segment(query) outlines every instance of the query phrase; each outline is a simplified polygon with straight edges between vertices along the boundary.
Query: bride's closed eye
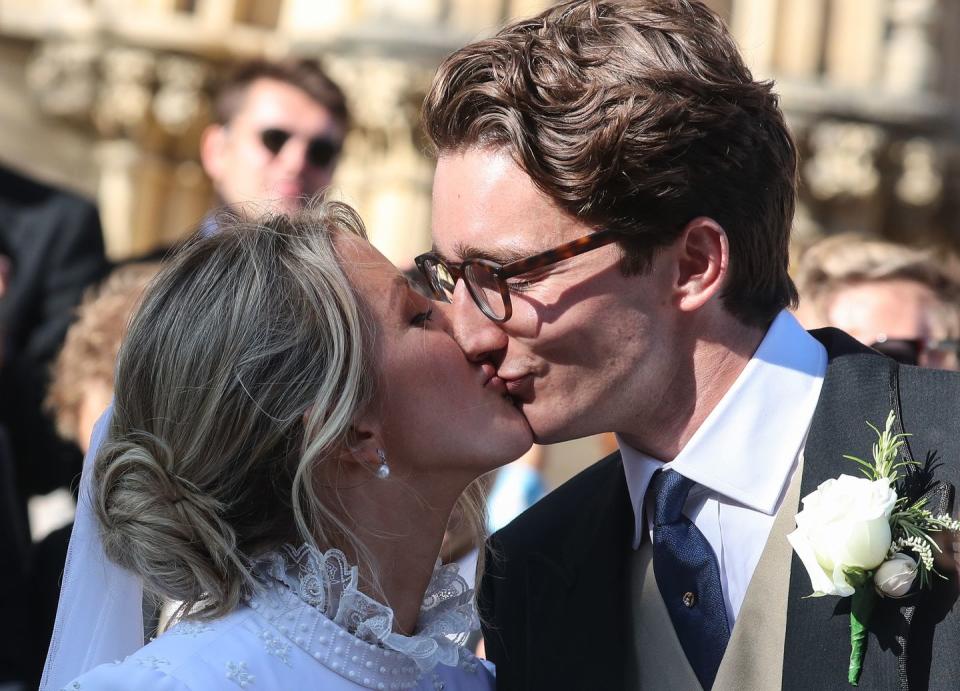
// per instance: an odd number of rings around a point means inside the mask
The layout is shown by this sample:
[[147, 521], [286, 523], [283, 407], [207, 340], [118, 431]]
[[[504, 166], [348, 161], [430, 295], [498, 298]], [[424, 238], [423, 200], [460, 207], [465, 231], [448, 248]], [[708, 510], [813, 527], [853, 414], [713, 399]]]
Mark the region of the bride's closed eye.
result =
[[431, 308], [423, 312], [416, 314], [411, 320], [410, 324], [413, 326], [425, 326], [432, 319], [433, 313], [433, 309]]

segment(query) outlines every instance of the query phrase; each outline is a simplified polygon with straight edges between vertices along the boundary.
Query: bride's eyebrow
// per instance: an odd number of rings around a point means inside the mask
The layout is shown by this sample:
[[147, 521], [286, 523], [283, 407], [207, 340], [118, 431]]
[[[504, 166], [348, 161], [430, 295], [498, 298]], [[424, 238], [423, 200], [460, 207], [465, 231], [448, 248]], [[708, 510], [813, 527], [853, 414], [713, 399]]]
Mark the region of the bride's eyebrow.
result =
[[395, 278], [390, 283], [389, 290], [388, 307], [389, 313], [395, 313], [400, 312], [405, 305], [406, 300], [410, 290], [410, 284], [407, 278], [401, 274], [397, 274]]

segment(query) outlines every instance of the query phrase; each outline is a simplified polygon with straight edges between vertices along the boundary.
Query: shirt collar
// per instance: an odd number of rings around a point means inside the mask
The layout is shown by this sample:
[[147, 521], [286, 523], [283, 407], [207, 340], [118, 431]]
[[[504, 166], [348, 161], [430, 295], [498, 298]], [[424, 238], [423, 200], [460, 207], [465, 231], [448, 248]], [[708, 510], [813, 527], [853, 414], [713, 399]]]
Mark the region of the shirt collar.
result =
[[[769, 515], [773, 515], [804, 440], [818, 400], [827, 366], [826, 348], [804, 330], [790, 313], [782, 311], [773, 322], [755, 353], [733, 384], [686, 445], [669, 466], [699, 484], [733, 501]], [[652, 474], [665, 464], [634, 449], [617, 436], [630, 496], [636, 519], [635, 549], [647, 528], [642, 505]]]

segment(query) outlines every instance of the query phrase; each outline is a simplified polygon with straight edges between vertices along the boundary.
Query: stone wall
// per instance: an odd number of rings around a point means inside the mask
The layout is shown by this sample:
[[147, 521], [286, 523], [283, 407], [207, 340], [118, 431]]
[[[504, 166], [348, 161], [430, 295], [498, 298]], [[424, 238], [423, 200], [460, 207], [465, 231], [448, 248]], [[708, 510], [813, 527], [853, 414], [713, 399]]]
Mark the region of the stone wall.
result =
[[[210, 79], [236, 58], [295, 54], [320, 55], [346, 89], [357, 118], [334, 187], [339, 195], [359, 207], [378, 246], [401, 264], [428, 245], [431, 162], [424, 157], [417, 131], [417, 106], [440, 57], [472, 38], [487, 35], [506, 20], [543, 9], [549, 0], [168, 0], [0, 0], [0, 160], [99, 198], [111, 253], [117, 257], [140, 253], [184, 235], [211, 203], [211, 190], [197, 162], [197, 136], [208, 118], [207, 89]], [[711, 5], [729, 22], [755, 74], [775, 80], [804, 157], [796, 239], [802, 246], [824, 233], [853, 229], [913, 242], [958, 243], [957, 173], [960, 132], [960, 81], [950, 77], [960, 62], [960, 3], [943, 0], [712, 0]]]
[[[212, 202], [211, 190], [197, 160], [198, 135], [210, 116], [206, 92], [211, 79], [233, 60], [256, 56], [319, 55], [346, 90], [357, 121], [334, 184], [337, 194], [360, 209], [376, 245], [401, 266], [429, 246], [429, 198], [432, 169], [417, 133], [417, 110], [440, 57], [473, 38], [487, 35], [508, 19], [540, 11], [550, 0], [63, 0], [0, 0], [0, 161], [98, 198], [111, 255], [118, 258], [142, 253], [186, 235]], [[953, 0], [708, 0], [729, 23], [756, 75], [774, 80], [803, 155], [801, 199], [794, 238], [801, 247], [826, 233], [853, 229], [910, 242], [960, 246], [960, 155], [960, 79], [960, 3]], [[549, 477], [556, 483], [595, 458], [609, 441], [583, 440], [552, 451]]]

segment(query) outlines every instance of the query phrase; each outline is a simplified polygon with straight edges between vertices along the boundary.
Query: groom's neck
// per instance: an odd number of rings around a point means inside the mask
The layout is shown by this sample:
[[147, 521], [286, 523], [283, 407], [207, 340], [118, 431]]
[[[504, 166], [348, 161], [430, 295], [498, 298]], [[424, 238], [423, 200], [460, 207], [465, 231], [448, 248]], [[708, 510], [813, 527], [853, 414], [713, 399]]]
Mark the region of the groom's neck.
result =
[[627, 410], [643, 411], [642, 415], [628, 416], [614, 429], [625, 442], [642, 453], [666, 462], [673, 460], [686, 445], [726, 394], [746, 366], [765, 335], [765, 329], [749, 327], [737, 323], [710, 333], [689, 336], [683, 347], [678, 347], [661, 383], [660, 396], [652, 405], [647, 392], [637, 391], [637, 399], [644, 399]]

